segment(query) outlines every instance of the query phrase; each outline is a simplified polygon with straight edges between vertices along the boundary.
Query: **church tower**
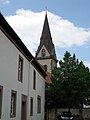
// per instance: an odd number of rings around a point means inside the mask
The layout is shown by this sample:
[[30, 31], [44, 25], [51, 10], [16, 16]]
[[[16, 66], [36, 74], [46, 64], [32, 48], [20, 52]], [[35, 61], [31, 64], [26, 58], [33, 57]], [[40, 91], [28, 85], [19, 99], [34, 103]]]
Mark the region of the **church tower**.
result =
[[55, 51], [55, 49], [52, 39], [50, 30], [49, 26], [48, 17], [47, 19], [47, 14], [46, 12], [44, 23], [42, 32], [40, 40], [40, 43], [36, 52], [36, 56], [35, 56], [37, 61], [44, 67], [45, 71], [46, 71], [50, 73], [51, 73], [51, 71], [53, 68], [57, 66], [57, 59]]

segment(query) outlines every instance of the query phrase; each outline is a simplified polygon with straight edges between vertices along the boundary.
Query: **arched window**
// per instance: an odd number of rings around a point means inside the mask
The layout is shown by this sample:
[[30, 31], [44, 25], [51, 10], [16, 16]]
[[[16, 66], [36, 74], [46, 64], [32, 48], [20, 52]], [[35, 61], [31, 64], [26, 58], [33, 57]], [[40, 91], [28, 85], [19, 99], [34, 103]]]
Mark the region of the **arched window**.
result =
[[42, 57], [45, 57], [46, 54], [45, 49], [42, 49], [41, 54]]
[[46, 72], [47, 70], [47, 65], [44, 65], [44, 68]]

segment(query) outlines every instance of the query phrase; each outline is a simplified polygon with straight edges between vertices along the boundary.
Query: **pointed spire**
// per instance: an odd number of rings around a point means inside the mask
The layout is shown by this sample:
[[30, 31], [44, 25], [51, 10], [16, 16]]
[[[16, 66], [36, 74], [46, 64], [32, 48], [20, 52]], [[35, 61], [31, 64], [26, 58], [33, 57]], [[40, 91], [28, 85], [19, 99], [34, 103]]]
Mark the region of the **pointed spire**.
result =
[[43, 28], [40, 40], [40, 45], [39, 43], [38, 49], [36, 53], [36, 58], [37, 56], [43, 45], [44, 45], [48, 52], [49, 52], [51, 58], [52, 55], [52, 58], [56, 59], [55, 49], [52, 39], [50, 30], [49, 25], [47, 14], [47, 13], [46, 11], [45, 18]]
[[47, 11], [46, 11], [44, 23], [42, 33], [41, 35], [41, 39], [52, 39], [49, 26], [47, 15]]

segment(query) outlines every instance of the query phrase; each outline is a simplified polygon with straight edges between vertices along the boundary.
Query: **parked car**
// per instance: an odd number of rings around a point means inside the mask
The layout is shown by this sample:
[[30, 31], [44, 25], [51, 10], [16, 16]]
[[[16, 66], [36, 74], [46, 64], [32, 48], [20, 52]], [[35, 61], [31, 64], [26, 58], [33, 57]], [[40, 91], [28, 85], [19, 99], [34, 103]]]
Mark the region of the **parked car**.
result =
[[74, 120], [74, 116], [70, 113], [72, 112], [65, 111], [61, 113], [62, 114], [57, 116], [57, 120]]

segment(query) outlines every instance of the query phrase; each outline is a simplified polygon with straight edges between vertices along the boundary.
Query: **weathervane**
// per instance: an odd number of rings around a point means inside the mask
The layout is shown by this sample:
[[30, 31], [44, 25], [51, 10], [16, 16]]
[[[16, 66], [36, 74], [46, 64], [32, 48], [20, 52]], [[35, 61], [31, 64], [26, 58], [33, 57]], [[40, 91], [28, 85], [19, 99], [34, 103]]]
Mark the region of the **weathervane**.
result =
[[45, 6], [45, 9], [47, 15], [47, 6]]

